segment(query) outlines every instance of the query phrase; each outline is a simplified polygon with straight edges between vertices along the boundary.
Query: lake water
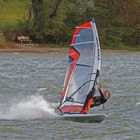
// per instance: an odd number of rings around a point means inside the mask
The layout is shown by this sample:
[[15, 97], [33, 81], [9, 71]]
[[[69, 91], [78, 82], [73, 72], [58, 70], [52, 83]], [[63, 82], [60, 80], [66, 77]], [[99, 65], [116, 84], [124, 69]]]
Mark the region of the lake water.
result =
[[0, 140], [139, 140], [140, 138], [140, 54], [136, 53], [112, 53], [106, 52], [102, 53], [101, 75], [100, 80], [104, 88], [110, 90], [111, 94], [111, 98], [106, 104], [104, 108], [102, 106], [98, 107], [91, 111], [93, 113], [106, 113], [107, 115], [106, 119], [101, 123], [95, 123], [91, 124], [87, 123], [79, 123], [57, 119], [57, 115], [54, 111], [55, 106], [59, 103], [59, 94], [62, 88], [67, 60], [67, 53], [57, 53], [54, 52], [50, 53], [0, 53]]

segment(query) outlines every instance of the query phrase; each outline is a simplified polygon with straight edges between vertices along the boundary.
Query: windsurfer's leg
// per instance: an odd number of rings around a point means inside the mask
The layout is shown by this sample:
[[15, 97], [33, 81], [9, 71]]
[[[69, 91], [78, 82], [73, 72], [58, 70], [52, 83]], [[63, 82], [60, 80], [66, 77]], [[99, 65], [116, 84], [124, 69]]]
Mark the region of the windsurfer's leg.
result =
[[93, 101], [93, 99], [92, 94], [88, 94], [88, 95], [85, 102], [82, 110], [81, 113], [85, 114], [86, 112], [87, 114]]

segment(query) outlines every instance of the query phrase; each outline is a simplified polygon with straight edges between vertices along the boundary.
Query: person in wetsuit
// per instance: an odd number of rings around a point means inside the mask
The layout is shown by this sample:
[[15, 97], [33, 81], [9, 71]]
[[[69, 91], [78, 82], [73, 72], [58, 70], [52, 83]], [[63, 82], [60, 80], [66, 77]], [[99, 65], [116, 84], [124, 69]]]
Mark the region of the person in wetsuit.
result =
[[98, 106], [105, 103], [106, 101], [107, 103], [107, 99], [108, 100], [110, 96], [110, 92], [107, 90], [103, 92], [102, 92], [100, 83], [99, 86], [98, 90], [100, 94], [100, 96], [94, 96], [95, 92], [96, 92], [95, 88], [92, 88], [92, 89], [87, 96], [87, 98], [86, 99], [82, 110], [81, 113], [84, 114], [88, 113], [89, 109], [93, 107]]
[[90, 104], [90, 108], [101, 105], [102, 104], [106, 103], [110, 96], [110, 92], [107, 90], [106, 89], [103, 93], [101, 89], [98, 89], [100, 94], [100, 96], [95, 96], [93, 97], [93, 101], [91, 105]]

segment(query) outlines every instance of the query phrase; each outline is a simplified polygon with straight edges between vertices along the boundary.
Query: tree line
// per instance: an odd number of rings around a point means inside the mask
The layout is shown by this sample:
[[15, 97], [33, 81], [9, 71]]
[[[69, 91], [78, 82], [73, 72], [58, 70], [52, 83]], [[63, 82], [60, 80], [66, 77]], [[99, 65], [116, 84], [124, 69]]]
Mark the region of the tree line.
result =
[[140, 47], [140, 4], [139, 0], [99, 0], [50, 0], [31, 0], [31, 6], [29, 9], [29, 14], [28, 19], [26, 25], [25, 32], [30, 35], [33, 40], [40, 43], [70, 43], [73, 31], [76, 26], [84, 22], [90, 21], [94, 18], [96, 21], [100, 39], [102, 46], [107, 47], [121, 47], [126, 45], [132, 47]]

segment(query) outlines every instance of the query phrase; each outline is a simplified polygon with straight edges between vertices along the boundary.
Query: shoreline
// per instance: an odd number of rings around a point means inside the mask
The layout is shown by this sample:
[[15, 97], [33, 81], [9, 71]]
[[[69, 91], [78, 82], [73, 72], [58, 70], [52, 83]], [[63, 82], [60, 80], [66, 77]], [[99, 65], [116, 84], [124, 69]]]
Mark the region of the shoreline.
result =
[[[66, 47], [57, 45], [52, 45], [44, 44], [46, 45], [30, 44], [25, 45], [20, 44], [16, 44], [10, 43], [12, 44], [7, 43], [9, 44], [2, 44], [2, 48], [0, 43], [0, 53], [17, 53], [15, 52], [20, 53], [68, 53], [70, 48], [70, 46]], [[105, 49], [104, 48], [100, 50], [102, 51], [100, 52], [105, 53], [113, 53], [111, 54], [116, 53], [122, 54], [129, 53], [136, 53], [140, 54], [140, 51], [136, 50], [121, 50]]]
[[17, 53], [15, 52], [20, 53], [54, 53], [52, 52], [56, 53], [54, 52], [62, 53], [66, 52], [70, 49], [67, 47], [65, 47], [61, 46], [63, 47], [52, 45], [46, 45], [30, 44], [25, 45], [17, 44], [11, 44], [6, 45], [2, 45], [7, 47], [4, 48], [4, 47], [1, 48], [0, 46], [0, 53]]

